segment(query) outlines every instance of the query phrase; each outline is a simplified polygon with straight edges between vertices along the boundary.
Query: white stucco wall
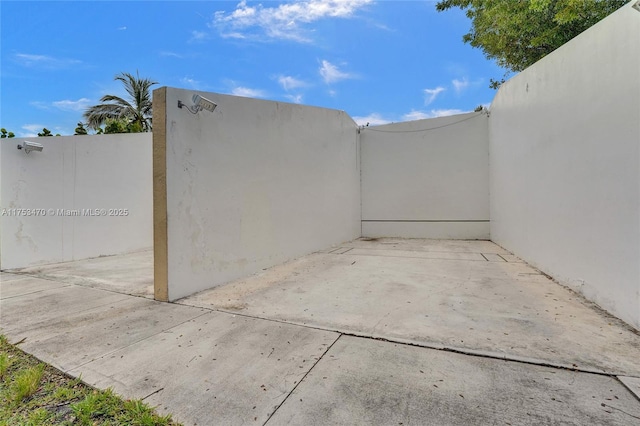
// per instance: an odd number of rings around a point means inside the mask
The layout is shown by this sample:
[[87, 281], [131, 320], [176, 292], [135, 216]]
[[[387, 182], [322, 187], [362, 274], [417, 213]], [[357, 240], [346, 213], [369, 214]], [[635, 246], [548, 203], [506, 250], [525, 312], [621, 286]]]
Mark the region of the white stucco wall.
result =
[[[283, 262], [360, 236], [359, 153], [357, 126], [347, 114], [341, 111], [210, 93], [199, 92], [219, 105], [214, 112], [202, 111], [196, 115], [177, 107], [178, 99], [189, 105], [194, 91], [166, 88], [166, 163], [168, 300], [174, 300]], [[154, 110], [156, 106], [156, 95], [154, 91]]]
[[491, 106], [490, 128], [491, 176], [491, 236], [494, 241], [573, 288], [623, 320], [640, 329], [640, 14], [629, 4], [501, 86]]
[[362, 183], [362, 234], [366, 237], [445, 238], [460, 239], [489, 239], [489, 151], [487, 114], [481, 112], [465, 114], [364, 128], [361, 133]]
[[[2, 139], [0, 143], [0, 255], [0, 268], [8, 269], [129, 252], [152, 247], [153, 237], [152, 210], [151, 133]], [[58, 209], [74, 211], [85, 209], [106, 209], [107, 216], [71, 216], [62, 214]], [[26, 154], [16, 146], [25, 140], [30, 140], [44, 145], [43, 151]], [[26, 216], [26, 212], [16, 212], [11, 209], [37, 209], [37, 215]], [[118, 216], [114, 209], [128, 209], [127, 216]]]

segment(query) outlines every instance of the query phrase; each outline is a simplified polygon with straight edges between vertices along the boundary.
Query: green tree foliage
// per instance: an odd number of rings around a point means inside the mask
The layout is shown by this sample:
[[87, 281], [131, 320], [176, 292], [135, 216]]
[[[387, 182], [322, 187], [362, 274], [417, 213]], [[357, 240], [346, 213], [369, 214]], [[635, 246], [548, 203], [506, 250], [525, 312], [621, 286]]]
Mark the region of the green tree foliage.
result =
[[53, 135], [50, 130], [46, 129], [48, 128], [43, 128], [42, 132], [37, 133], [38, 137], [48, 137], [53, 136]]
[[138, 133], [144, 131], [138, 122], [131, 122], [126, 119], [122, 118], [118, 119], [118, 118], [113, 119], [109, 118], [105, 122], [104, 132], [100, 127], [97, 131], [98, 134], [105, 133], [105, 134], [122, 133]]
[[[466, 11], [466, 16], [472, 20], [471, 31], [463, 36], [463, 41], [482, 50], [487, 58], [496, 60], [499, 65], [512, 72], [517, 72], [523, 70], [624, 5], [629, 0], [440, 0], [435, 7], [439, 12], [454, 8], [459, 8]], [[496, 87], [501, 83], [492, 80], [492, 86]]]
[[[129, 100], [113, 95], [105, 95], [99, 101], [103, 103], [88, 108], [83, 115], [89, 127], [97, 130], [101, 125], [106, 124], [108, 120], [112, 120], [110, 125], [118, 127], [113, 121], [124, 120], [127, 124], [127, 129], [143, 132], [151, 130], [152, 103], [150, 90], [151, 86], [159, 83], [146, 78], [140, 78], [137, 72], [135, 76], [129, 73], [120, 73], [115, 76], [115, 80], [121, 82], [129, 96]], [[121, 132], [107, 132], [105, 127], [105, 133], [123, 133]]]
[[15, 134], [14, 133], [9, 131], [9, 133], [5, 128], [1, 128], [0, 131], [0, 138], [14, 138], [15, 136]]
[[78, 122], [77, 126], [75, 129], [74, 135], [86, 135], [88, 134], [87, 130], [82, 122]]
[[122, 133], [127, 133], [127, 121], [124, 119], [113, 118], [109, 118], [105, 120], [104, 134]]

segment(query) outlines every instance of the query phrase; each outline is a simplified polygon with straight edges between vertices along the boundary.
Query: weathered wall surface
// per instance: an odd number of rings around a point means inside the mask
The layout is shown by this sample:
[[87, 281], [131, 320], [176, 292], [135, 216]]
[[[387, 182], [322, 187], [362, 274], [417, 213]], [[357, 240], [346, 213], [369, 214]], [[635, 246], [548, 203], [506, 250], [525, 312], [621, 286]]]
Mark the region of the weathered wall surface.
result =
[[[151, 133], [108, 135], [2, 139], [0, 143], [0, 255], [0, 268], [8, 269], [122, 253], [151, 248], [153, 239], [151, 216], [152, 210]], [[17, 148], [25, 139], [45, 145], [43, 151], [27, 153]]]
[[368, 237], [446, 238], [459, 239], [489, 239], [489, 160], [488, 121], [486, 113], [469, 113], [460, 115], [364, 128], [361, 134], [362, 179], [362, 235]]
[[[357, 126], [347, 114], [341, 111], [209, 93], [199, 93], [219, 105], [213, 113], [205, 110], [193, 115], [186, 108], [178, 109], [178, 99], [190, 106], [193, 91], [162, 87], [154, 92], [154, 114], [165, 108], [166, 136], [154, 132], [155, 178], [156, 248], [164, 244], [157, 237], [166, 232], [166, 256], [156, 255], [156, 297], [174, 300], [283, 262], [360, 236], [360, 174]], [[161, 163], [156, 161], [163, 155], [159, 148], [165, 142], [166, 188], [162, 189]], [[166, 193], [166, 224], [162, 223], [162, 198]]]
[[490, 129], [491, 175], [491, 236], [494, 241], [573, 288], [623, 320], [640, 329], [640, 36], [640, 14], [629, 4], [501, 86], [491, 106]]

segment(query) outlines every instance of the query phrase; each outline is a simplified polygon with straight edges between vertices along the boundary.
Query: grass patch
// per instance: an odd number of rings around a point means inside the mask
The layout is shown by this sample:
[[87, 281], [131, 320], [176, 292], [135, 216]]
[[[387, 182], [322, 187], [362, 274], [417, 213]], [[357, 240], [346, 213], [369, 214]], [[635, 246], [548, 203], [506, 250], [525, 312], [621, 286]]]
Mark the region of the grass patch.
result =
[[18, 371], [8, 387], [7, 400], [13, 404], [17, 404], [34, 395], [39, 388], [44, 371], [45, 365], [41, 363], [33, 367]]
[[77, 379], [70, 378], [55, 368], [43, 363], [9, 343], [5, 337], [0, 334], [0, 426], [9, 425], [133, 425], [138, 426], [179, 425], [171, 420], [171, 416], [159, 416], [151, 407], [139, 400], [123, 400], [109, 389], [105, 391], [96, 390]]

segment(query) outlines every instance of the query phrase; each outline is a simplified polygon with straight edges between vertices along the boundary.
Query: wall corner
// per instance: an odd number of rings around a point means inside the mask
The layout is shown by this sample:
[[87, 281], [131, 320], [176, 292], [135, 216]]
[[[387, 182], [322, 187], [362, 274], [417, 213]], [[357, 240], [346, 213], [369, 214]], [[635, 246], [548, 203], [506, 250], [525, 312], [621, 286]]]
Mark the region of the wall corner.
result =
[[168, 301], [168, 248], [167, 217], [166, 140], [166, 99], [167, 87], [162, 87], [153, 91], [153, 98], [152, 102], [153, 110], [153, 220], [154, 272], [154, 299], [160, 301]]

